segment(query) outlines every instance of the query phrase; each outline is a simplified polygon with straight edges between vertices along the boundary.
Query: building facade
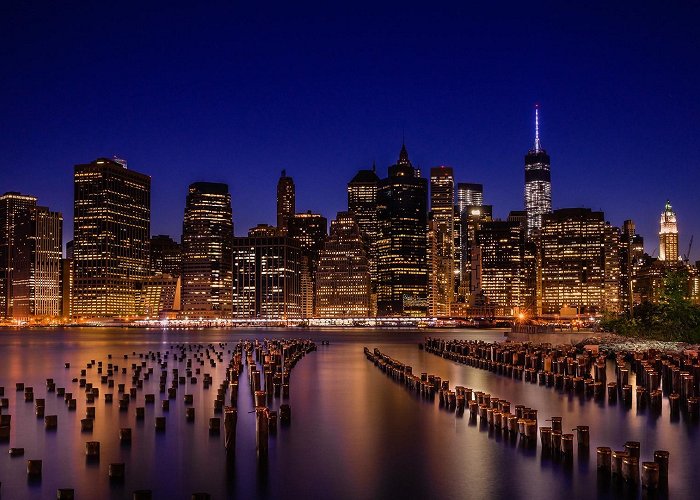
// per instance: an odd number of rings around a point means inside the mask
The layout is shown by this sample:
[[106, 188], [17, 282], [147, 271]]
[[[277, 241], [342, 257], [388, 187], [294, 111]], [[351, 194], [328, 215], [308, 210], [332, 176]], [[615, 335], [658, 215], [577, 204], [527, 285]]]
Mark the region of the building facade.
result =
[[74, 172], [74, 263], [73, 311], [76, 316], [87, 318], [116, 317], [125, 318], [136, 314], [135, 289], [136, 283], [149, 275], [150, 205], [151, 178], [128, 168], [123, 160], [100, 158], [90, 163], [75, 165]]
[[226, 318], [231, 316], [232, 310], [233, 273], [232, 260], [233, 225], [230, 193], [226, 184], [205, 182], [196, 182], [189, 186], [184, 216], [182, 242], [182, 293], [181, 298], [182, 316], [196, 318]]
[[316, 316], [320, 318], [368, 318], [371, 312], [370, 293], [371, 289], [370, 268], [363, 239], [359, 227], [350, 212], [340, 212], [331, 224], [331, 232], [321, 251], [316, 277]]
[[182, 257], [182, 252], [181, 245], [167, 235], [157, 235], [150, 238], [150, 271], [152, 275], [161, 275], [166, 274], [177, 277], [181, 275]]
[[389, 167], [388, 177], [380, 181], [378, 188], [378, 209], [379, 235], [377, 243], [377, 307], [379, 316], [425, 316], [428, 311], [427, 213], [427, 197], [428, 191], [427, 180], [421, 177], [410, 161], [405, 146], [402, 146], [397, 164]]

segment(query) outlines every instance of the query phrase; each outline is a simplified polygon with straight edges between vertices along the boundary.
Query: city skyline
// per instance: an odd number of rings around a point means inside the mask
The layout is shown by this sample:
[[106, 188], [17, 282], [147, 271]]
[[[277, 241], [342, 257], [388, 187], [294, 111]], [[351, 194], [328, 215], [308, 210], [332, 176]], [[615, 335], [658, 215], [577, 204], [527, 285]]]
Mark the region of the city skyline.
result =
[[[698, 82], [692, 6], [661, 12], [644, 6], [631, 10], [613, 5], [582, 11], [566, 6], [511, 6], [512, 15], [486, 36], [482, 25], [492, 12], [485, 6], [468, 11], [457, 5], [446, 5], [426, 17], [416, 5], [387, 3], [370, 11], [339, 6], [319, 10], [245, 7], [190, 10], [179, 5], [168, 11], [131, 8], [114, 15], [108, 6], [31, 12], [9, 8], [8, 19], [18, 19], [3, 34], [11, 48], [7, 64], [16, 69], [2, 82], [6, 124], [24, 133], [2, 133], [3, 158], [0, 179], [3, 190], [31, 193], [65, 217], [65, 241], [72, 235], [70, 177], [72, 165], [99, 157], [124, 156], [132, 168], [153, 176], [153, 233], [181, 237], [176, 217], [190, 182], [225, 182], [230, 186], [237, 236], [260, 222], [275, 223], [274, 185], [282, 168], [296, 181], [298, 212], [309, 210], [330, 217], [344, 209], [344, 185], [360, 170], [376, 163], [381, 171], [394, 161], [396, 148], [404, 137], [414, 163], [425, 172], [438, 164], [452, 167], [456, 182], [483, 183], [486, 203], [494, 206], [494, 217], [505, 219], [510, 210], [522, 209], [522, 158], [534, 140], [532, 103], [542, 104], [542, 143], [552, 159], [553, 209], [584, 206], [603, 211], [614, 226], [633, 217], [650, 253], [654, 251], [658, 206], [669, 198], [679, 215], [680, 253], [686, 252], [690, 237], [700, 232], [700, 222], [692, 217], [698, 207], [691, 179], [700, 156], [692, 134], [697, 105], [693, 91]], [[98, 19], [104, 33], [140, 34], [124, 45], [111, 36], [95, 37], [87, 48], [70, 34]], [[190, 48], [170, 34], [183, 28], [201, 41]], [[96, 75], [118, 72], [117, 83], [90, 84]], [[618, 28], [629, 19], [637, 28], [624, 34], [629, 43], [619, 44]], [[306, 90], [294, 80], [303, 72], [316, 84]], [[321, 35], [328, 43], [328, 49], [307, 50]], [[397, 38], [408, 26], [422, 26], [414, 36]], [[343, 53], [343, 66], [332, 61], [333, 50]], [[52, 45], [66, 46], [64, 53], [53, 54]], [[258, 40], [256, 50], [243, 41]], [[48, 77], [53, 86], [36, 85]], [[377, 34], [363, 38], [356, 35], [364, 31]], [[135, 61], [129, 55], [143, 47]], [[143, 82], [136, 93], [131, 82]]]

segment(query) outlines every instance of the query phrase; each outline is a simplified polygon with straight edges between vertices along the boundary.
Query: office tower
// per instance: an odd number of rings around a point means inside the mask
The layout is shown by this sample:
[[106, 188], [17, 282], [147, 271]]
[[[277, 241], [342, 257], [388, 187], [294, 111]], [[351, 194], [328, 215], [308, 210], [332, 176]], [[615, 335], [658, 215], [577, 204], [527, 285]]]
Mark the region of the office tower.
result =
[[13, 253], [12, 299], [13, 303], [12, 316], [17, 319], [27, 320], [61, 316], [61, 286], [62, 225], [63, 219], [60, 213], [51, 211], [45, 207], [32, 207], [17, 217], [15, 231], [16, 238]]
[[151, 177], [127, 168], [126, 162], [114, 159], [100, 158], [90, 163], [77, 165], [74, 169], [74, 273], [73, 314], [80, 317], [127, 317], [136, 315], [135, 284], [149, 274], [150, 204]]
[[181, 276], [182, 256], [182, 252], [181, 245], [175, 241], [170, 236], [164, 235], [157, 235], [150, 238], [150, 271], [152, 275], [161, 275], [165, 274], [176, 277]]
[[336, 219], [331, 224], [331, 232], [320, 253], [319, 263], [316, 275], [316, 316], [322, 318], [367, 318], [370, 314], [370, 291], [371, 287], [370, 270], [363, 239], [358, 225], [349, 212], [339, 212]]
[[470, 294], [475, 292], [480, 289], [479, 284], [473, 280], [479, 275], [472, 272], [472, 264], [480, 261], [472, 256], [472, 252], [475, 245], [475, 236], [481, 224], [492, 220], [493, 207], [490, 205], [467, 205], [462, 213], [460, 225], [461, 234], [460, 241], [462, 250], [461, 263], [462, 267], [461, 274], [463, 277], [460, 284], [459, 295], [462, 300], [466, 300]]
[[473, 266], [475, 273], [480, 273], [476, 280], [480, 285], [480, 290], [493, 307], [495, 316], [513, 316], [525, 309], [526, 301], [526, 280], [524, 264], [525, 239], [524, 228], [516, 221], [488, 221], [481, 224], [475, 235], [475, 247], [479, 250], [474, 253], [474, 258], [479, 261]]
[[279, 236], [280, 234], [279, 230], [275, 227], [267, 224], [258, 224], [258, 225], [248, 230], [248, 237], [272, 237]]
[[327, 219], [321, 215], [308, 212], [296, 214], [288, 220], [288, 236], [298, 241], [303, 257], [301, 282], [302, 300], [302, 318], [310, 318], [314, 316], [315, 276], [320, 250], [327, 236]]
[[527, 233], [529, 237], [542, 226], [542, 217], [551, 212], [552, 201], [551, 194], [550, 157], [541, 145], [539, 133], [539, 110], [536, 106], [535, 115], [535, 139], [534, 146], [525, 157], [525, 207], [528, 222]]
[[371, 299], [371, 305], [372, 311], [370, 315], [376, 315], [377, 266], [376, 248], [379, 231], [378, 224], [377, 191], [380, 180], [376, 173], [376, 168], [373, 164], [372, 169], [360, 170], [348, 184], [348, 210], [355, 218], [365, 242], [367, 256], [369, 260], [370, 272], [372, 282]]
[[379, 236], [377, 243], [377, 307], [379, 316], [425, 316], [427, 312], [428, 278], [427, 249], [427, 180], [419, 177], [418, 171], [412, 166], [404, 144], [401, 150], [398, 163], [388, 168], [388, 177], [380, 181], [377, 194], [378, 206]]
[[288, 224], [290, 218], [294, 216], [296, 210], [295, 201], [295, 186], [292, 178], [286, 175], [286, 170], [282, 170], [280, 178], [277, 185], [277, 227], [281, 232], [286, 232]]
[[463, 278], [462, 273], [463, 264], [462, 261], [462, 240], [461, 236], [462, 230], [462, 226], [460, 214], [460, 210], [458, 205], [454, 205], [453, 210], [454, 244], [454, 267], [453, 271], [454, 273], [454, 281], [453, 288], [454, 298], [459, 301], [460, 297], [459, 292]]
[[12, 318], [12, 306], [13, 262], [14, 247], [17, 241], [16, 228], [18, 219], [27, 214], [36, 204], [36, 197], [13, 192], [8, 192], [0, 197], [0, 318]]
[[205, 182], [195, 182], [189, 186], [184, 217], [182, 239], [182, 293], [181, 297], [182, 313], [187, 318], [223, 318], [230, 317], [232, 309], [232, 253], [233, 225], [230, 193], [226, 184]]
[[667, 262], [674, 263], [679, 260], [678, 239], [678, 230], [676, 216], [669, 201], [667, 201], [664, 210], [661, 215], [659, 237], [659, 260]]
[[441, 317], [450, 316], [451, 305], [454, 299], [454, 178], [452, 168], [444, 167], [431, 168], [430, 180], [431, 236], [435, 242], [430, 246], [435, 249], [431, 253], [430, 292], [430, 312], [431, 316]]
[[566, 318], [600, 313], [604, 308], [605, 277], [606, 263], [605, 253], [606, 243], [606, 225], [603, 213], [581, 208], [556, 210], [543, 216], [543, 223], [540, 231], [541, 261], [542, 312], [545, 316]]
[[301, 286], [302, 266], [302, 252], [298, 241], [288, 236], [279, 234], [265, 235], [251, 230], [247, 237], [238, 237], [233, 239], [233, 262], [234, 276], [233, 317], [239, 319], [289, 320], [302, 318]]
[[625, 220], [620, 238], [620, 304], [621, 310], [629, 310], [635, 304], [639, 302], [634, 296], [635, 283], [644, 260], [644, 242], [642, 237], [636, 233], [636, 228], [633, 220]]
[[479, 206], [483, 205], [483, 184], [467, 183], [457, 183], [457, 205], [461, 213], [464, 212], [468, 206]]

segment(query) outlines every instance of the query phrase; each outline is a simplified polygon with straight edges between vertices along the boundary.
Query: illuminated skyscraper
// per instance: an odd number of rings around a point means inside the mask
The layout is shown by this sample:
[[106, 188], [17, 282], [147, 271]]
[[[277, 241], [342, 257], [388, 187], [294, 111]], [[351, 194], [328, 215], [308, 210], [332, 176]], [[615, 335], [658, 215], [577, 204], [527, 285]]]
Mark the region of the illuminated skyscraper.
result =
[[664, 210], [661, 215], [659, 237], [659, 260], [674, 263], [679, 260], [678, 239], [678, 230], [676, 216], [669, 201], [667, 201]]
[[295, 203], [295, 186], [292, 178], [286, 175], [286, 170], [282, 170], [280, 178], [277, 185], [277, 227], [281, 232], [286, 232], [287, 230], [289, 219], [294, 216], [296, 208]]
[[12, 288], [14, 267], [13, 263], [14, 247], [17, 241], [16, 227], [18, 220], [27, 215], [30, 210], [36, 206], [36, 197], [15, 192], [8, 192], [0, 197], [0, 317], [7, 318], [12, 317]]
[[12, 288], [13, 306], [12, 317], [23, 320], [45, 317], [59, 317], [61, 312], [61, 286], [62, 225], [63, 219], [61, 213], [49, 211], [47, 207], [33, 207], [17, 218], [16, 233], [17, 239], [14, 247]]
[[288, 236], [296, 240], [301, 248], [303, 260], [301, 281], [302, 303], [302, 318], [310, 318], [314, 316], [315, 290], [315, 275], [318, 263], [319, 253], [327, 236], [327, 219], [321, 215], [308, 211], [304, 213], [296, 214], [288, 220]]
[[316, 275], [316, 316], [322, 318], [341, 318], [345, 317], [364, 318], [370, 314], [370, 282], [369, 263], [366, 255], [364, 243], [359, 228], [352, 215], [347, 212], [339, 212], [336, 219], [331, 224], [331, 234], [323, 246]]
[[474, 293], [480, 290], [480, 284], [473, 279], [479, 275], [473, 273], [472, 263], [478, 263], [480, 260], [471, 255], [476, 245], [476, 234], [481, 224], [492, 220], [493, 207], [490, 205], [467, 205], [463, 211], [460, 223], [460, 228], [462, 235], [460, 239], [460, 243], [462, 248], [461, 269], [461, 273], [462, 278], [460, 282], [459, 295], [464, 299], [468, 298], [470, 294]]
[[376, 246], [379, 233], [378, 220], [377, 195], [378, 185], [380, 180], [376, 173], [376, 169], [373, 164], [373, 169], [360, 170], [348, 184], [348, 209], [355, 219], [365, 242], [367, 256], [369, 260], [370, 272], [372, 282], [371, 303], [373, 314], [376, 314], [377, 267]]
[[430, 183], [431, 229], [430, 234], [433, 239], [430, 267], [430, 315], [435, 316], [449, 316], [451, 304], [454, 297], [454, 180], [452, 168], [444, 167], [431, 168]]
[[483, 205], [483, 184], [467, 183], [458, 183], [457, 188], [457, 205], [459, 208], [460, 212], [464, 212], [468, 206], [479, 206]]
[[187, 317], [225, 318], [231, 316], [232, 306], [232, 288], [233, 284], [232, 253], [233, 225], [230, 193], [227, 184], [203, 182], [196, 182], [189, 186], [184, 217], [182, 243], [182, 291], [181, 298], [182, 314]]
[[542, 286], [542, 302], [543, 314], [551, 317], [558, 315], [596, 314], [602, 312], [607, 304], [615, 299], [610, 295], [606, 296], [606, 265], [609, 273], [614, 270], [611, 262], [619, 257], [616, 253], [606, 259], [606, 249], [612, 253], [615, 247], [606, 236], [609, 232], [603, 213], [580, 208], [558, 210], [544, 216], [540, 233]]
[[633, 220], [625, 220], [620, 239], [620, 283], [621, 305], [621, 310], [629, 310], [636, 302], [634, 295], [635, 283], [644, 262], [644, 241], [642, 237], [636, 233], [636, 228]]
[[151, 177], [127, 168], [123, 160], [100, 158], [90, 163], [76, 165], [74, 171], [74, 279], [73, 314], [82, 317], [126, 317], [136, 315], [135, 283], [149, 275], [150, 203]]
[[233, 239], [233, 262], [234, 276], [233, 317], [240, 319], [267, 319], [280, 320], [301, 319], [302, 313], [301, 279], [302, 275], [302, 252], [297, 240], [284, 235], [251, 230], [247, 237], [238, 237]]
[[524, 231], [520, 223], [516, 221], [488, 221], [480, 224], [475, 236], [475, 244], [478, 249], [474, 254], [474, 258], [480, 260], [474, 267], [475, 271], [480, 273], [476, 280], [480, 285], [480, 289], [493, 307], [497, 316], [512, 316], [524, 309], [526, 304], [526, 279], [524, 253]]
[[550, 157], [541, 145], [539, 133], [539, 107], [535, 109], [535, 139], [534, 146], [525, 157], [525, 209], [527, 213], [527, 231], [528, 237], [532, 236], [533, 232], [541, 228], [543, 215], [550, 213], [552, 209], [550, 162]]
[[427, 216], [427, 180], [419, 177], [419, 172], [412, 166], [404, 144], [401, 150], [397, 164], [389, 167], [387, 178], [380, 181], [377, 194], [378, 206], [379, 236], [377, 243], [377, 288], [378, 316], [425, 316], [428, 311]]

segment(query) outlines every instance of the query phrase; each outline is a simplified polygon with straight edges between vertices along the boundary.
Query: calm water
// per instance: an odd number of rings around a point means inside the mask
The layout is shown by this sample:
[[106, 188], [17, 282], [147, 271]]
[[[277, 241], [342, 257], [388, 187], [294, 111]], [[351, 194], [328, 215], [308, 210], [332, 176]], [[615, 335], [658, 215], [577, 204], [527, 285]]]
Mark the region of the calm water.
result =
[[[502, 338], [500, 332], [442, 330], [437, 332], [257, 330], [253, 331], [150, 331], [111, 329], [76, 329], [0, 332], [0, 383], [9, 399], [12, 429], [10, 442], [0, 443], [1, 498], [54, 498], [59, 487], [75, 488], [77, 498], [125, 498], [135, 489], [153, 489], [154, 498], [189, 499], [193, 492], [204, 491], [216, 498], [276, 497], [281, 498], [563, 498], [620, 497], [624, 492], [596, 484], [595, 446], [622, 449], [626, 440], [641, 441], [641, 461], [653, 460], [654, 449], [668, 449], [671, 453], [669, 498], [697, 498], [700, 444], [697, 425], [670, 421], [666, 398], [659, 419], [617, 406], [609, 407], [444, 360], [416, 348], [426, 335], [494, 340]], [[224, 377], [224, 366], [201, 368], [213, 376], [213, 386], [206, 391], [200, 383], [180, 389], [168, 412], [161, 411], [157, 368], [127, 412], [119, 412], [116, 391], [101, 385], [95, 368], [88, 371], [88, 380], [100, 388], [93, 433], [81, 433], [79, 420], [85, 416], [85, 394], [72, 380], [90, 359], [109, 361], [130, 368], [134, 352], [165, 351], [177, 343], [216, 344], [250, 338], [307, 337], [319, 344], [318, 351], [305, 356], [293, 370], [290, 394], [292, 423], [270, 438], [268, 466], [257, 466], [253, 404], [242, 374], [235, 462], [226, 462], [222, 435], [210, 437], [207, 424], [212, 412], [218, 384]], [[412, 366], [414, 373], [430, 372], [450, 381], [450, 386], [462, 385], [538, 409], [540, 424], [551, 415], [563, 416], [565, 429], [588, 424], [591, 429], [591, 456], [575, 458], [570, 468], [540, 456], [540, 449], [525, 449], [439, 407], [413, 395], [365, 359], [362, 347], [376, 348]], [[35, 398], [46, 398], [46, 415], [58, 414], [58, 431], [46, 432], [43, 420], [35, 417], [34, 404], [24, 402], [23, 393], [14, 391], [16, 381], [34, 387]], [[46, 392], [45, 379], [50, 377], [77, 397], [77, 411], [69, 411], [62, 398]], [[43, 459], [43, 474], [40, 482], [27, 482], [26, 459]], [[126, 480], [120, 484], [109, 483], [108, 466], [113, 462], [126, 462]], [[101, 441], [100, 463], [85, 462], [85, 441]], [[182, 394], [195, 394], [196, 422], [186, 423]], [[143, 393], [156, 393], [156, 405], [146, 406], [146, 419], [137, 422], [134, 407], [143, 405]], [[117, 437], [120, 426], [133, 428], [132, 446], [122, 447]], [[167, 415], [167, 432], [155, 433], [154, 416]], [[25, 447], [25, 457], [10, 458], [8, 447]], [[130, 385], [131, 375], [117, 374], [114, 382]], [[115, 403], [106, 406], [103, 393], [115, 392]], [[169, 358], [169, 385], [174, 364]], [[320, 346], [321, 339], [330, 341], [330, 346]], [[63, 368], [66, 361], [71, 361], [71, 370]]]

